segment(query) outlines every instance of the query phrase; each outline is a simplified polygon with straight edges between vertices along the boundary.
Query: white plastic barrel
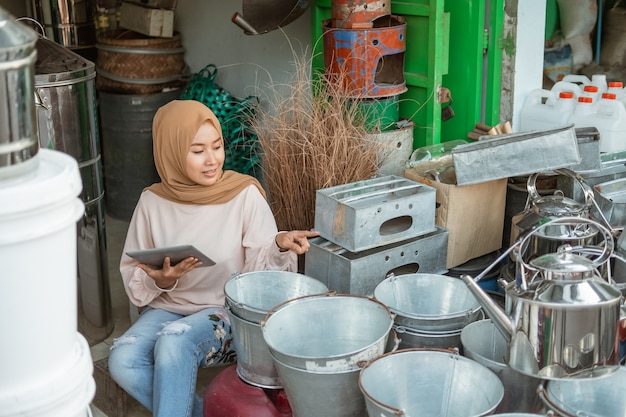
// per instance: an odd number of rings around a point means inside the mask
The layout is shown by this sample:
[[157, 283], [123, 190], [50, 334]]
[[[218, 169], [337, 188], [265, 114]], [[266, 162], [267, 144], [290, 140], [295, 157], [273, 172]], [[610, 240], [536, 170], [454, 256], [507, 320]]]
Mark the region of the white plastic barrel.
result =
[[77, 330], [77, 290], [76, 223], [84, 211], [84, 204], [78, 197], [83, 186], [76, 160], [65, 153], [41, 148], [36, 158], [40, 159], [36, 169], [24, 175], [0, 182], [0, 262], [2, 269], [0, 276], [0, 304], [4, 312], [0, 315], [0, 326], [3, 334], [0, 352], [0, 417], [15, 416], [61, 416], [75, 417], [86, 416], [95, 391], [92, 374], [93, 366], [87, 343]]
[[520, 131], [547, 130], [566, 125], [568, 124], [575, 107], [575, 95], [570, 91], [561, 91], [556, 95], [550, 90], [539, 89], [531, 91], [525, 101], [520, 114]]

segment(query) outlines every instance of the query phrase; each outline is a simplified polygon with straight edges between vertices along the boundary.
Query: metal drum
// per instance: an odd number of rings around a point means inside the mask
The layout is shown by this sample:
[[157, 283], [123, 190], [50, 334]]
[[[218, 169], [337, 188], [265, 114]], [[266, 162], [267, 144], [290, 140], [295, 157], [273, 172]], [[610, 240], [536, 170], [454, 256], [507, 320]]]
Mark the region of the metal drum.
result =
[[44, 26], [46, 36], [63, 46], [75, 50], [94, 46], [96, 42], [96, 25], [95, 27], [96, 4], [96, 0], [66, 0], [62, 1], [54, 0], [31, 0], [31, 6], [34, 18]]
[[106, 211], [109, 216], [129, 222], [143, 188], [161, 180], [154, 165], [152, 141], [152, 120], [159, 107], [179, 97], [180, 89], [160, 93], [143, 95], [121, 94], [98, 91], [99, 107], [102, 136], [102, 151], [104, 163], [104, 181], [106, 193]]
[[22, 174], [36, 170], [38, 162], [37, 155], [39, 148], [37, 138], [37, 130], [33, 89], [34, 66], [37, 54], [35, 46], [38, 37], [36, 33], [24, 25], [14, 20], [12, 16], [0, 8], [0, 180], [12, 177], [17, 177]]
[[37, 105], [37, 116], [40, 147], [53, 149], [69, 154], [78, 161], [83, 187], [80, 197], [85, 204], [85, 214], [78, 220], [77, 235], [79, 309], [79, 329], [91, 345], [104, 340], [113, 330], [107, 259], [104, 207], [104, 187], [96, 107], [95, 76], [95, 65], [69, 49], [45, 38], [40, 38], [36, 45], [38, 58], [35, 67], [35, 90]]

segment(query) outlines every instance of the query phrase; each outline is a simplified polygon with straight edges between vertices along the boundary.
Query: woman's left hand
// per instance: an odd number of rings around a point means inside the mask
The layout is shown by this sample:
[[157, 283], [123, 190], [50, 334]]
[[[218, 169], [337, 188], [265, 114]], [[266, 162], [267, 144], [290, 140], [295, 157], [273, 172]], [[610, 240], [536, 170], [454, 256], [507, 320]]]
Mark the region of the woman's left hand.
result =
[[298, 254], [304, 254], [309, 250], [310, 244], [307, 238], [315, 237], [319, 236], [319, 232], [315, 231], [296, 230], [285, 232], [281, 232], [276, 235], [275, 241], [279, 248], [284, 251], [290, 250]]

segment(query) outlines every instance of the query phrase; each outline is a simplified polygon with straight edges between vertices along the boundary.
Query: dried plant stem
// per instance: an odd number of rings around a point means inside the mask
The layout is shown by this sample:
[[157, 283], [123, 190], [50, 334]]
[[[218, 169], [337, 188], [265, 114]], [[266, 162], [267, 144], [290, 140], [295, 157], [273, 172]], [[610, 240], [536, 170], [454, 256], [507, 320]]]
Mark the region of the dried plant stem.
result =
[[261, 163], [263, 179], [278, 226], [282, 230], [303, 229], [307, 230], [314, 227], [316, 190], [371, 178], [376, 174], [379, 168], [380, 152], [379, 145], [368, 139], [365, 125], [366, 119], [359, 110], [358, 102], [363, 98], [346, 95], [335, 75], [331, 83], [321, 73], [316, 77], [311, 77], [308, 60], [301, 59], [295, 63], [296, 70], [292, 81], [286, 84], [269, 86], [271, 96], [262, 100], [263, 105], [253, 115], [250, 125], [257, 134], [261, 150]]

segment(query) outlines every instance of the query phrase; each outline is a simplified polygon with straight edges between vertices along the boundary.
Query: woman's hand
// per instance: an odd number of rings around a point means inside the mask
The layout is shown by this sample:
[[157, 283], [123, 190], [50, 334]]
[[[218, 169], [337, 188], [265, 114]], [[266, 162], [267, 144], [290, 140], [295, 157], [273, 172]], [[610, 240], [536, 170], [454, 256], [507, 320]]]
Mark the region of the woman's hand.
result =
[[295, 230], [291, 231], [277, 233], [275, 240], [277, 245], [281, 251], [285, 251], [290, 250], [298, 254], [304, 254], [309, 250], [310, 244], [307, 239], [307, 238], [319, 236], [319, 232], [315, 231]]
[[174, 266], [170, 266], [170, 257], [165, 257], [162, 269], [155, 269], [145, 264], [139, 263], [137, 266], [146, 272], [147, 275], [154, 280], [157, 287], [165, 290], [169, 289], [175, 285], [179, 279], [190, 271], [203, 263], [194, 257], [188, 257]]

